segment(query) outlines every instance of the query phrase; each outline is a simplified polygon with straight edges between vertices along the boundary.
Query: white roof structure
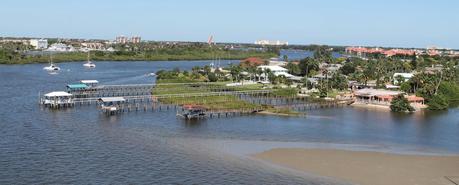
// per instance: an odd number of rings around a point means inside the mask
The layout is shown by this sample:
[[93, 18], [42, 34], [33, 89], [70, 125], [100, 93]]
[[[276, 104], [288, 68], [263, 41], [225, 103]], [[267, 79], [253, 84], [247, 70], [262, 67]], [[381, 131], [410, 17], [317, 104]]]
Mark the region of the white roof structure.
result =
[[63, 91], [54, 91], [56, 92], [51, 92], [44, 95], [46, 97], [68, 97], [73, 96], [73, 95]]
[[282, 75], [288, 78], [290, 78], [295, 77], [295, 76], [286, 72], [278, 72], [276, 73], [274, 74], [278, 76], [282, 76]]
[[105, 102], [123, 102], [126, 100], [122, 97], [105, 97], [103, 98], [99, 98], [100, 101]]
[[96, 80], [81, 80], [80, 82], [84, 84], [95, 84], [100, 83]]
[[404, 78], [412, 78], [414, 74], [412, 73], [394, 73], [393, 77], [402, 76]]
[[395, 91], [380, 89], [361, 89], [354, 92], [356, 93], [353, 93], [357, 96], [365, 96], [369, 97], [374, 96], [388, 96], [386, 95], [393, 96], [398, 95], [404, 93], [400, 91]]
[[264, 70], [270, 69], [273, 73], [278, 72], [288, 72], [288, 70], [284, 68], [279, 66], [274, 66], [262, 65], [257, 67], [260, 68]]
[[401, 87], [399, 86], [388, 84], [385, 85], [387, 89], [398, 89]]

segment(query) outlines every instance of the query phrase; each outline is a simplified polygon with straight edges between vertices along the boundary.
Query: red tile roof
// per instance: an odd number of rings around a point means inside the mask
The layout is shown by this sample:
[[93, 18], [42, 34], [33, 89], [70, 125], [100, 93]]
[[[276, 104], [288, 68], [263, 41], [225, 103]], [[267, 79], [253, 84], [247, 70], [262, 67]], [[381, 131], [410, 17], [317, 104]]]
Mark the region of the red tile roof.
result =
[[355, 47], [347, 47], [346, 50], [346, 52], [362, 53], [377, 54], [375, 53], [383, 54], [387, 56], [402, 55], [414, 55], [415, 53], [416, 52], [412, 50], [400, 49], [394, 49], [386, 50], [379, 48], [373, 48]]
[[250, 57], [246, 59], [240, 61], [240, 64], [242, 65], [257, 66], [262, 65], [266, 62], [262, 59], [257, 57]]

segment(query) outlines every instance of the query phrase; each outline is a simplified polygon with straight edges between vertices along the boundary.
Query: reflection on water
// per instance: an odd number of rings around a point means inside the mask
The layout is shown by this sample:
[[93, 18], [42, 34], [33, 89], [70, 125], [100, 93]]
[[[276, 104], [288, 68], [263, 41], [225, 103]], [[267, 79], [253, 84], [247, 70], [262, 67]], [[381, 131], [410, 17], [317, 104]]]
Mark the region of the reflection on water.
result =
[[302, 177], [243, 158], [238, 158], [219, 152], [221, 147], [234, 148], [240, 147], [253, 148], [264, 145], [257, 142], [278, 143], [319, 143], [314, 146], [320, 146], [324, 143], [345, 143], [378, 147], [397, 146], [408, 147], [421, 151], [427, 150], [455, 152], [459, 152], [459, 137], [457, 133], [459, 129], [459, 109], [452, 109], [448, 111], [417, 113], [412, 115], [370, 111], [364, 109], [348, 108], [314, 110], [307, 112], [307, 117], [295, 118], [256, 115], [194, 121], [187, 121], [176, 118], [176, 111], [134, 112], [108, 117], [98, 112], [94, 105], [56, 111], [42, 108], [37, 105], [38, 93], [64, 89], [66, 84], [85, 79], [97, 79], [103, 84], [138, 83], [154, 83], [154, 78], [144, 75], [158, 70], [175, 68], [188, 69], [195, 65], [207, 65], [210, 61], [183, 62], [98, 62], [95, 70], [85, 70], [80, 63], [63, 63], [59, 65], [63, 70], [57, 75], [50, 75], [42, 70], [43, 65], [0, 66], [1, 106], [6, 108], [0, 111], [0, 167], [0, 184], [112, 184], [258, 184], [339, 184], [330, 180], [310, 176]]

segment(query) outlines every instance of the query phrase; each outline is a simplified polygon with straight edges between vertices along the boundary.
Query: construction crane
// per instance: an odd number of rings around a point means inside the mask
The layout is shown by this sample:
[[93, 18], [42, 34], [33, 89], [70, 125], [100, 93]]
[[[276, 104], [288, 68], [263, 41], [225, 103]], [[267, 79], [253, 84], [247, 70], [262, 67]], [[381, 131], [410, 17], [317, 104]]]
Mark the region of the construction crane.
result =
[[208, 39], [208, 44], [210, 45], [215, 44], [213, 40], [213, 35], [210, 35]]

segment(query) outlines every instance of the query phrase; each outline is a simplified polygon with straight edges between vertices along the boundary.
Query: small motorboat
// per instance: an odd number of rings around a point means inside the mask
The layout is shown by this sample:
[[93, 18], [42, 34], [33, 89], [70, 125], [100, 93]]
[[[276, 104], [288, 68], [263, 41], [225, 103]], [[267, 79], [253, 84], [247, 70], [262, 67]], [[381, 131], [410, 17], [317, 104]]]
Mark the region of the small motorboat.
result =
[[177, 112], [177, 116], [180, 117], [181, 117], [187, 120], [203, 119], [207, 117], [206, 111], [208, 110], [205, 107], [197, 105], [184, 105], [182, 106], [182, 110], [181, 112]]

